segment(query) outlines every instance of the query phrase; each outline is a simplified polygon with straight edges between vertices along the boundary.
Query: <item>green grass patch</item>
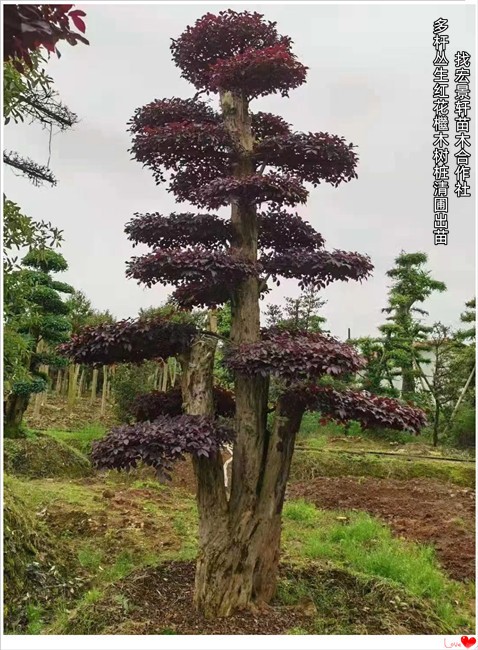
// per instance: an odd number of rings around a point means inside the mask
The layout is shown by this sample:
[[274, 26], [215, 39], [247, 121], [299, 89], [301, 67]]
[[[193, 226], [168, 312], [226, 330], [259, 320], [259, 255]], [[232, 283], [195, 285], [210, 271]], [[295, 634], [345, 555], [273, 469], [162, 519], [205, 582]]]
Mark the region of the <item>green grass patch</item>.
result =
[[196, 558], [197, 548], [198, 520], [197, 510], [194, 501], [190, 508], [174, 513], [172, 519], [173, 528], [181, 541], [181, 548], [178, 554], [175, 554], [175, 559], [184, 560], [190, 560]]
[[27, 481], [21, 480], [20, 478], [10, 477], [10, 479], [16, 486], [22, 497], [31, 508], [36, 511], [49, 506], [55, 503], [74, 506], [80, 506], [86, 512], [92, 512], [96, 510], [100, 507], [94, 491], [90, 486], [66, 480], [35, 479]]
[[291, 468], [291, 480], [296, 481], [310, 480], [316, 477], [365, 476], [390, 479], [407, 480], [415, 478], [428, 478], [451, 483], [466, 487], [475, 487], [475, 464], [470, 462], [439, 461], [435, 460], [419, 459], [408, 460], [399, 458], [366, 454], [355, 454], [322, 450], [318, 452], [297, 450], [294, 455]]
[[303, 501], [290, 501], [283, 510], [285, 523], [283, 539], [286, 553], [289, 559], [303, 563], [309, 560], [328, 562], [347, 568], [369, 577], [379, 578], [402, 587], [414, 597], [428, 601], [438, 617], [446, 628], [456, 630], [470, 628], [470, 622], [466, 607], [472, 595], [469, 586], [448, 579], [439, 567], [432, 547], [409, 542], [394, 537], [388, 527], [366, 513], [349, 512], [341, 513], [319, 510]]
[[78, 450], [88, 457], [91, 452], [91, 445], [93, 441], [102, 438], [106, 432], [105, 426], [100, 423], [94, 423], [87, 425], [76, 431], [46, 430], [44, 434], [55, 439], [63, 442]]

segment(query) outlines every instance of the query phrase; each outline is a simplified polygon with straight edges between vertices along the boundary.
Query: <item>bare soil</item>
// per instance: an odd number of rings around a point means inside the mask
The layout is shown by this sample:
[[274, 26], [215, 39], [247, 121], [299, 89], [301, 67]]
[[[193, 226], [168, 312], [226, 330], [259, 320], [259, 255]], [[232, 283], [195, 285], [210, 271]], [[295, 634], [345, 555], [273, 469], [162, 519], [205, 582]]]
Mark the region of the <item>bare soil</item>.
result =
[[309, 482], [296, 483], [289, 486], [287, 493], [289, 499], [304, 498], [322, 509], [366, 511], [383, 519], [397, 536], [434, 545], [439, 561], [450, 577], [463, 581], [475, 578], [475, 490], [427, 479], [416, 479], [404, 481], [388, 479], [345, 477], [318, 477]]

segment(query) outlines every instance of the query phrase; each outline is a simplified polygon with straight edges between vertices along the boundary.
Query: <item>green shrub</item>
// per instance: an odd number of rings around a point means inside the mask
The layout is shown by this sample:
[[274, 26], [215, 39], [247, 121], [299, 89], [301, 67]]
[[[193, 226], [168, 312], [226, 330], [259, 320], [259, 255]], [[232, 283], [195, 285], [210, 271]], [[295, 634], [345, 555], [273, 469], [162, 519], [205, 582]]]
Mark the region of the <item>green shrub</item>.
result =
[[460, 409], [452, 423], [449, 433], [447, 437], [450, 444], [459, 448], [474, 448], [476, 445], [476, 414], [475, 409], [469, 406], [465, 406]]
[[115, 411], [118, 418], [121, 422], [131, 422], [131, 407], [136, 397], [140, 394], [148, 392], [154, 389], [154, 376], [157, 365], [155, 362], [146, 362], [138, 365], [134, 364], [122, 364], [117, 367], [112, 382], [112, 393], [115, 404]]

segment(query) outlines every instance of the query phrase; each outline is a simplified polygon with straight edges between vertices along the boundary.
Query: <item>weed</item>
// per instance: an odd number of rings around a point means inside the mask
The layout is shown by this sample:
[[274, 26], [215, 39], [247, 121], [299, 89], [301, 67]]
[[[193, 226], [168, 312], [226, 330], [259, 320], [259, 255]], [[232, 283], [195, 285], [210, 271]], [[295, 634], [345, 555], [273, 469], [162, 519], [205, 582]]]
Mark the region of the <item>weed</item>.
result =
[[317, 521], [317, 510], [314, 505], [304, 500], [287, 501], [283, 509], [283, 514], [285, 519], [301, 522], [305, 524], [312, 524]]

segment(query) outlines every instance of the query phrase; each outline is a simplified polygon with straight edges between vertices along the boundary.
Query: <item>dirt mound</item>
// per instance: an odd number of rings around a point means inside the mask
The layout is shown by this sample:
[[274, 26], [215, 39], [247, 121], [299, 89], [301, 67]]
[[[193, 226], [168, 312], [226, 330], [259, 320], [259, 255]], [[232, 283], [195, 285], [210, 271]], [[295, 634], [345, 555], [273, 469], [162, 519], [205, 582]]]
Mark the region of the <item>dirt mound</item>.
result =
[[438, 559], [451, 577], [458, 580], [475, 579], [475, 491], [469, 488], [463, 488], [427, 479], [417, 479], [405, 481], [388, 479], [339, 477], [319, 477], [307, 482], [291, 484], [287, 492], [288, 498], [303, 498], [324, 509], [361, 510], [380, 517], [390, 525], [395, 534], [411, 540], [434, 544]]
[[34, 438], [22, 439], [4, 439], [4, 470], [10, 474], [32, 478], [43, 478], [66, 477], [75, 478], [87, 476], [93, 472], [90, 463], [86, 457], [77, 450], [62, 442], [46, 436], [39, 436]]
[[[61, 629], [54, 629], [51, 633], [70, 634], [269, 634], [343, 634], [345, 614], [348, 633], [369, 634], [437, 634], [444, 631], [436, 617], [426, 605], [413, 601], [408, 595], [379, 581], [365, 579], [344, 570], [328, 569], [312, 566], [306, 569], [282, 568], [278, 596], [273, 606], [259, 611], [246, 610], [228, 618], [207, 620], [194, 611], [192, 604], [194, 581], [194, 564], [189, 562], [170, 562], [157, 567], [133, 573], [105, 593], [101, 599], [89, 604], [84, 604], [72, 613]], [[304, 595], [313, 602], [317, 611], [314, 615], [308, 615], [300, 603], [304, 601]]]

